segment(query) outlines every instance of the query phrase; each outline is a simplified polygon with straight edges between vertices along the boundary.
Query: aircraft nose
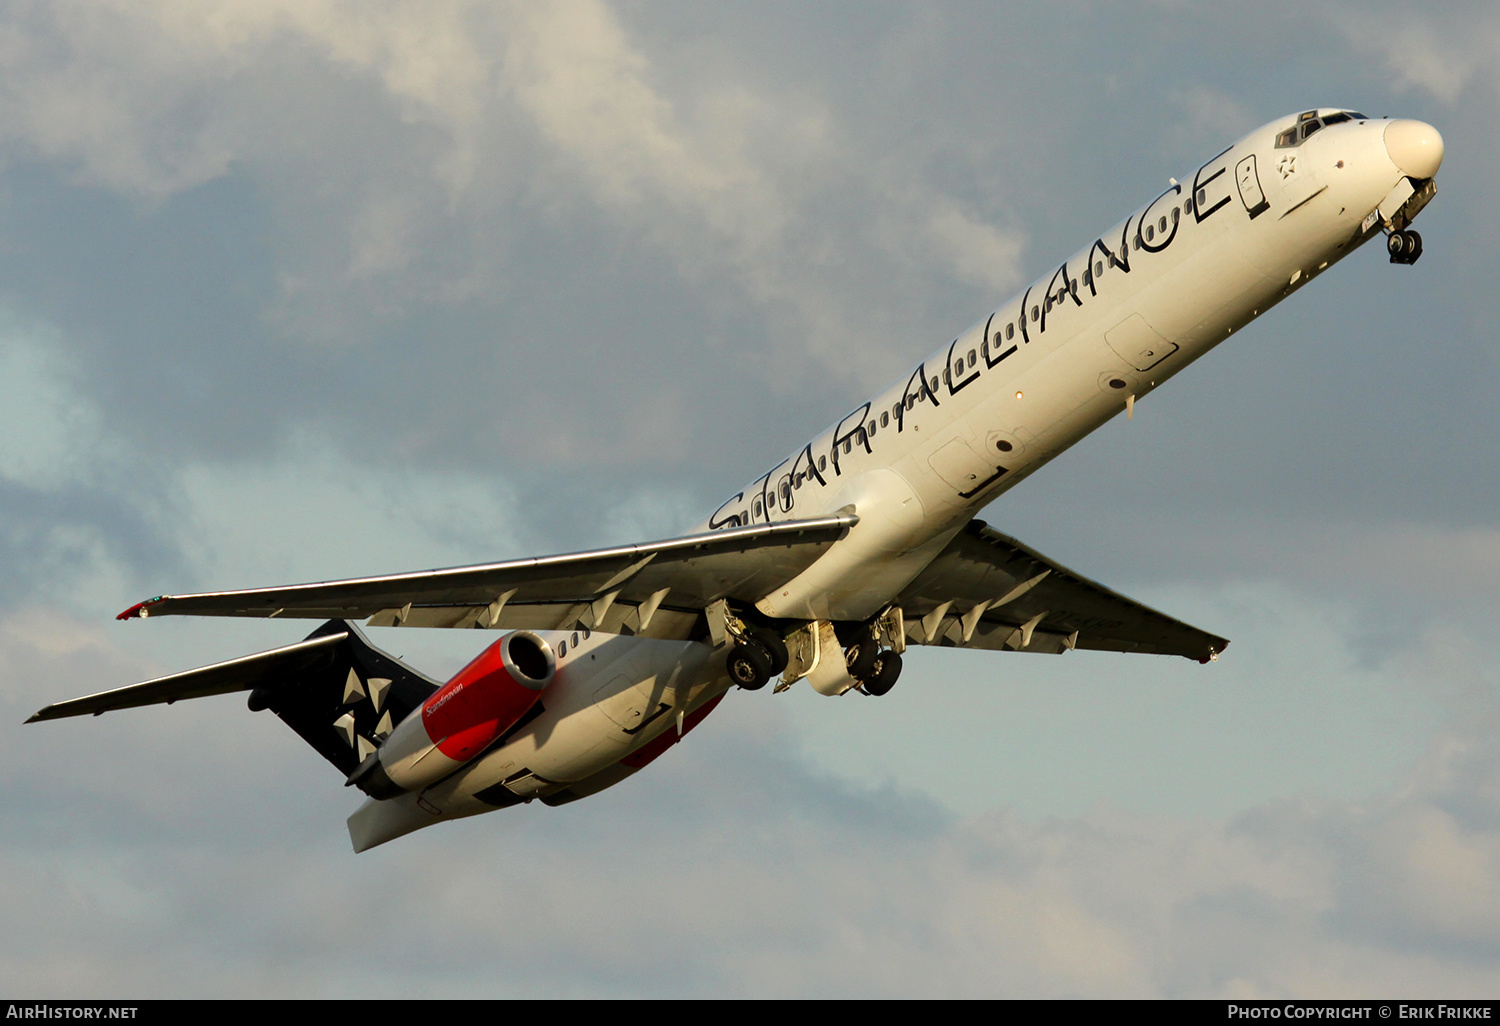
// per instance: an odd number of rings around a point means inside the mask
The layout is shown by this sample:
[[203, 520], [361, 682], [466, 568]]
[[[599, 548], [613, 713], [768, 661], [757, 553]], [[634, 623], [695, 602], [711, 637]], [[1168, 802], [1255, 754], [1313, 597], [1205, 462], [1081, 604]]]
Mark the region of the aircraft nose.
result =
[[1384, 143], [1391, 160], [1402, 173], [1413, 178], [1432, 178], [1443, 161], [1444, 145], [1440, 134], [1432, 125], [1416, 120], [1398, 119], [1390, 122], [1385, 128]]

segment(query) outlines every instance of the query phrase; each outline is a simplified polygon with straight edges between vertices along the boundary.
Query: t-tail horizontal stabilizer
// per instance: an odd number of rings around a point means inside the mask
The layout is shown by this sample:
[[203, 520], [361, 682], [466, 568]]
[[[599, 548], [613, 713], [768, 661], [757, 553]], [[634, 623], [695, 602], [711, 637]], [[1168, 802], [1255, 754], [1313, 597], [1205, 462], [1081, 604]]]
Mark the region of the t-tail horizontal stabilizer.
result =
[[27, 722], [90, 714], [248, 690], [251, 710], [270, 709], [347, 777], [412, 710], [419, 707], [440, 685], [373, 646], [357, 627], [343, 620], [329, 620], [300, 643], [49, 706], [32, 716]]

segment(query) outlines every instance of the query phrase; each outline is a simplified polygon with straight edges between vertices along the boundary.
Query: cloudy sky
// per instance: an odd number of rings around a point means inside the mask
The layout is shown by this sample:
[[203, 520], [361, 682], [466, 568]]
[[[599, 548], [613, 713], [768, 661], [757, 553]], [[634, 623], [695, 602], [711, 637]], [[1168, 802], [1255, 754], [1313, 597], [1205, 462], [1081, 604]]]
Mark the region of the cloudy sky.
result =
[[[31, 996], [1250, 996], [1307, 995], [1494, 996], [1500, 965], [1500, 376], [1496, 166], [1500, 156], [1500, 15], [1490, 3], [1259, 4], [1234, 14], [1203, 3], [730, 3], [0, 0], [0, 910], [0, 991]], [[1423, 118], [1441, 128], [1448, 150], [1419, 265], [1395, 268], [1368, 246], [990, 508], [984, 518], [1072, 567], [1235, 642], [1218, 664], [1078, 653], [1061, 658], [919, 651], [890, 697], [735, 694], [681, 747], [621, 787], [563, 810], [523, 807], [431, 830], [354, 857], [342, 822], [358, 803], [332, 770], [277, 722], [230, 698], [21, 727], [43, 704], [295, 640], [297, 624], [176, 620], [114, 623], [113, 613], [150, 595], [452, 565], [669, 536], [1027, 281], [1253, 127], [1313, 105]], [[472, 656], [472, 636], [375, 631], [377, 642], [440, 674]]]

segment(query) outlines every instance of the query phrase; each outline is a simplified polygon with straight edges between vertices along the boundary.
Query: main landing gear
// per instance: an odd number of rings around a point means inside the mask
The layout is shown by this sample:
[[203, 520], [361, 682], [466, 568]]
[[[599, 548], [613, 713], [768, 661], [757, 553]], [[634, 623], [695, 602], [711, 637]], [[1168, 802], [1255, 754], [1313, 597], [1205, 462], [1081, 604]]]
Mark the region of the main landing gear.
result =
[[[897, 652], [883, 647], [867, 625], [848, 625], [857, 632], [852, 640], [846, 632], [842, 650], [831, 646], [833, 654], [843, 656], [848, 674], [842, 687], [823, 693], [835, 694], [856, 688], [869, 695], [878, 696], [888, 693], [897, 681], [902, 669], [902, 658]], [[764, 627], [749, 629], [740, 626], [726, 660], [726, 670], [732, 682], [743, 690], [760, 690], [773, 677], [782, 674], [790, 663], [788, 646], [779, 633]], [[797, 680], [807, 671], [805, 663], [799, 663], [803, 668], [797, 675]]]
[[1417, 232], [1410, 230], [1391, 231], [1387, 237], [1387, 246], [1391, 264], [1413, 264], [1422, 256], [1423, 249], [1421, 236]]
[[896, 682], [901, 672], [902, 660], [898, 653], [890, 649], [883, 649], [873, 636], [866, 636], [845, 649], [846, 664], [850, 675], [858, 682], [859, 689], [872, 696], [881, 696], [889, 692]]
[[789, 660], [789, 654], [783, 639], [772, 630], [760, 628], [748, 632], [731, 650], [727, 660], [727, 670], [732, 681], [741, 688], [747, 690], [759, 690], [773, 677], [785, 670]]
[[880, 652], [869, 677], [861, 679], [861, 690], [872, 696], [883, 696], [891, 690], [900, 674], [902, 667], [902, 657], [894, 651], [888, 649]]

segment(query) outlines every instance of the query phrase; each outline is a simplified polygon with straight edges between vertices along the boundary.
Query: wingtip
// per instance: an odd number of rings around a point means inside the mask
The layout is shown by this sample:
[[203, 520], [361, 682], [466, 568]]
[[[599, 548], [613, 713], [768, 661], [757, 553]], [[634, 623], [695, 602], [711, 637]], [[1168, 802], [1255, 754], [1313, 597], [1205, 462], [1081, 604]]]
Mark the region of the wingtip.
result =
[[160, 601], [161, 595], [135, 604], [118, 614], [115, 619], [122, 621], [134, 618], [146, 618], [149, 614], [149, 607]]
[[1205, 665], [1211, 662], [1216, 662], [1220, 656], [1229, 645], [1229, 640], [1220, 639], [1219, 644], [1209, 648], [1207, 655], [1198, 657], [1196, 661]]

